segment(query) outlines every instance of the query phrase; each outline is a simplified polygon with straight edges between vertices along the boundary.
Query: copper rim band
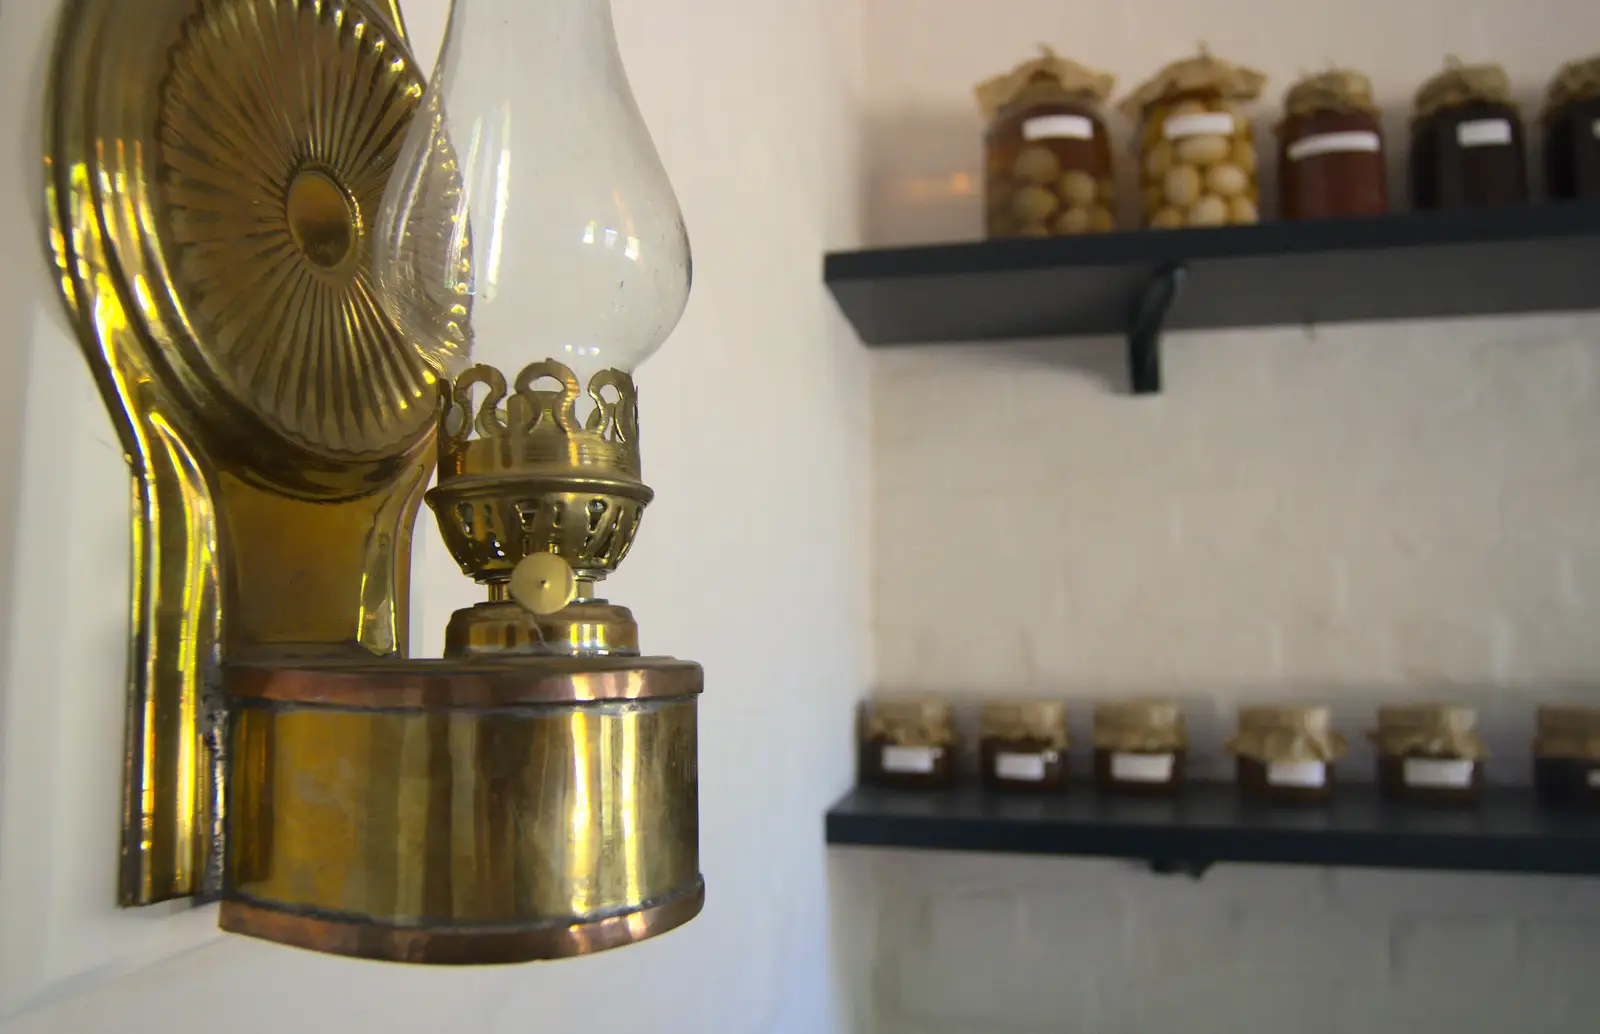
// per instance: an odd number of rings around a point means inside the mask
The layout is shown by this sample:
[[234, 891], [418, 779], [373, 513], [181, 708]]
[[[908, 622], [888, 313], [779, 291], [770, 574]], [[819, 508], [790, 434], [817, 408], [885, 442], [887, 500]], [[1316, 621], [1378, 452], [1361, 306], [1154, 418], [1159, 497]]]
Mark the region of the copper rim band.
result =
[[399, 927], [358, 920], [298, 914], [236, 899], [221, 902], [219, 924], [222, 930], [310, 950], [372, 960], [439, 965], [474, 965], [503, 964], [578, 956], [624, 946], [671, 930], [692, 920], [703, 908], [705, 890], [703, 878], [686, 891], [642, 909], [589, 922], [569, 925]]
[[267, 701], [350, 708], [478, 708], [599, 701], [623, 701], [680, 698], [703, 692], [703, 669], [696, 663], [666, 658], [565, 658], [555, 657], [506, 662], [486, 661], [392, 660], [379, 663], [331, 661], [314, 666], [230, 665], [225, 668], [226, 694], [242, 701]]

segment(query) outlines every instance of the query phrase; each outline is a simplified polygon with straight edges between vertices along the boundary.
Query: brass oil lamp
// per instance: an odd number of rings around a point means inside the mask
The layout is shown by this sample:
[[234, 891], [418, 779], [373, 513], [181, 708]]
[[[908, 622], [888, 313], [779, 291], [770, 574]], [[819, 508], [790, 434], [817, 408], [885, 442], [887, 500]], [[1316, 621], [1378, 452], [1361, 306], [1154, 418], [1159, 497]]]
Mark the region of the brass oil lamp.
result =
[[[133, 624], [121, 901], [130, 906], [179, 897], [220, 898], [223, 929], [313, 949], [377, 959], [435, 963], [507, 962], [581, 954], [634, 942], [685, 923], [701, 910], [695, 742], [699, 665], [641, 654], [633, 615], [599, 595], [601, 581], [625, 558], [652, 492], [641, 479], [639, 409], [632, 371], [668, 337], [688, 299], [691, 257], [678, 205], [625, 80], [606, 0], [454, 0], [439, 61], [425, 83], [409, 53], [399, 8], [385, 0], [78, 0], [65, 11], [52, 77], [46, 145], [52, 249], [64, 296], [126, 447], [135, 482]], [[451, 617], [441, 660], [406, 658], [410, 535], [434, 465], [438, 483], [425, 494], [449, 550], [487, 598]]]

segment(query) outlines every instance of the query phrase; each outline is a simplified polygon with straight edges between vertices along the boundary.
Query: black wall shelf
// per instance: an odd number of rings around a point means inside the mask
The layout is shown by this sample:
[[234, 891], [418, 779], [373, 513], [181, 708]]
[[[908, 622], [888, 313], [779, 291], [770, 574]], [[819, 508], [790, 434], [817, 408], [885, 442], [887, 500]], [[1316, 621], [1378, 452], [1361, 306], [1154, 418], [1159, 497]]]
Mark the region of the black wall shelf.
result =
[[1069, 238], [1001, 240], [831, 253], [825, 258], [824, 279], [864, 343], [869, 346], [1116, 334], [1128, 337], [1130, 381], [1136, 394], [1160, 390], [1159, 338], [1163, 329], [1205, 329], [1600, 309], [1600, 202], [1554, 202], [1526, 206], [1219, 228], [1124, 232]]
[[1476, 808], [1440, 809], [1384, 804], [1371, 786], [1341, 786], [1335, 801], [1327, 807], [1273, 807], [1243, 802], [1233, 785], [1197, 784], [1175, 799], [1105, 797], [1085, 788], [1049, 797], [997, 796], [970, 787], [948, 792], [909, 792], [859, 786], [826, 813], [826, 836], [828, 844], [986, 852], [1126, 858], [1148, 862], [1155, 871], [1200, 874], [1213, 863], [1236, 862], [1590, 875], [1600, 875], [1600, 814], [1558, 813], [1540, 808], [1529, 790], [1491, 789]]

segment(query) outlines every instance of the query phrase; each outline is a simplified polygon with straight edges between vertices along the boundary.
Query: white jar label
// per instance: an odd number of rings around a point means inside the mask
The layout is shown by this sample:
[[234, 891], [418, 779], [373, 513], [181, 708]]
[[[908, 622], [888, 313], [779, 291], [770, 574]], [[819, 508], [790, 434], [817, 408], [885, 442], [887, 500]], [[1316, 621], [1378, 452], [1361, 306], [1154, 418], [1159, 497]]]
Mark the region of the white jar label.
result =
[[1223, 112], [1207, 112], [1170, 117], [1163, 123], [1163, 135], [1168, 141], [1190, 136], [1203, 135], [1231, 136], [1234, 131], [1234, 120], [1231, 114]]
[[1585, 779], [1589, 788], [1600, 788], [1600, 767], [1590, 768]]
[[1509, 120], [1502, 118], [1472, 120], [1460, 123], [1457, 127], [1457, 141], [1459, 146], [1469, 148], [1473, 147], [1506, 145], [1512, 142], [1512, 129]]
[[1039, 753], [998, 753], [995, 757], [995, 776], [1004, 779], [1023, 781], [1040, 781], [1044, 780], [1047, 761], [1046, 755]]
[[1035, 117], [1025, 120], [1022, 126], [1022, 137], [1028, 141], [1047, 139], [1071, 139], [1092, 140], [1094, 136], [1094, 125], [1088, 117], [1074, 114], [1054, 114]]
[[1269, 762], [1266, 769], [1266, 782], [1272, 786], [1307, 788], [1319, 788], [1326, 784], [1326, 763], [1322, 761], [1292, 761], [1288, 762]]
[[1112, 778], [1119, 781], [1134, 782], [1165, 783], [1171, 779], [1175, 760], [1174, 754], [1119, 753], [1112, 754], [1110, 766]]
[[1286, 151], [1287, 158], [1293, 162], [1316, 156], [1335, 153], [1378, 152], [1381, 146], [1379, 135], [1371, 131], [1346, 131], [1310, 135], [1296, 140], [1289, 145]]
[[1475, 763], [1471, 760], [1406, 758], [1403, 765], [1403, 780], [1406, 786], [1422, 788], [1437, 788], [1458, 789], [1470, 787]]
[[882, 749], [881, 764], [884, 772], [925, 774], [933, 772], [940, 748], [930, 747], [886, 746]]

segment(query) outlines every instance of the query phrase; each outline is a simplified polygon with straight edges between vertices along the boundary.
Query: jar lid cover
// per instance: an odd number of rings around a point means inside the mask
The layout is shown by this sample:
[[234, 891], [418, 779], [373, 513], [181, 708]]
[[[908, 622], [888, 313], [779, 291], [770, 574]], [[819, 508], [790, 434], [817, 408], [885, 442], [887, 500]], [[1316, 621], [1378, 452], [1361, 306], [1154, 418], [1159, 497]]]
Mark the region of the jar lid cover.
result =
[[1447, 58], [1446, 68], [1422, 84], [1415, 95], [1414, 106], [1414, 118], [1423, 119], [1442, 109], [1469, 103], [1489, 103], [1514, 107], [1508, 75], [1502, 66], [1494, 64], [1466, 65], [1454, 56]]
[[1264, 73], [1214, 57], [1202, 43], [1199, 55], [1168, 64], [1124, 100], [1121, 105], [1125, 114], [1137, 119], [1150, 106], [1164, 100], [1189, 93], [1213, 92], [1228, 100], [1249, 100], [1257, 97], [1267, 81]]
[[1354, 70], [1335, 68], [1324, 72], [1308, 75], [1296, 81], [1286, 92], [1284, 102], [1286, 114], [1290, 116], [1301, 116], [1330, 111], [1377, 113], [1379, 109], [1374, 100], [1371, 81], [1368, 77]]
[[1440, 704], [1414, 704], [1410, 705], [1387, 705], [1379, 708], [1377, 729], [1369, 735], [1380, 754], [1393, 757], [1413, 756], [1475, 760], [1483, 759], [1487, 753], [1477, 731], [1477, 713], [1473, 708]]
[[1021, 96], [1032, 86], [1043, 83], [1065, 97], [1083, 97], [1098, 102], [1108, 97], [1115, 85], [1114, 76], [1092, 70], [1070, 59], [1058, 56], [1048, 45], [1039, 44], [1040, 56], [1023, 63], [1008, 73], [986, 80], [975, 87], [976, 99], [986, 118], [991, 119]]
[[1568, 104], [1600, 98], [1600, 55], [1570, 62], [1562, 67], [1549, 85], [1544, 118], [1549, 119], [1561, 108]]
[[1266, 762], [1331, 761], [1343, 756], [1347, 749], [1344, 735], [1333, 731], [1330, 710], [1322, 706], [1252, 706], [1240, 708], [1237, 733], [1226, 743], [1226, 749], [1233, 754]]

